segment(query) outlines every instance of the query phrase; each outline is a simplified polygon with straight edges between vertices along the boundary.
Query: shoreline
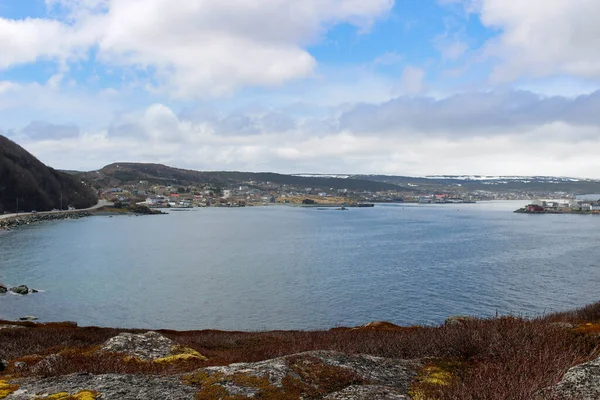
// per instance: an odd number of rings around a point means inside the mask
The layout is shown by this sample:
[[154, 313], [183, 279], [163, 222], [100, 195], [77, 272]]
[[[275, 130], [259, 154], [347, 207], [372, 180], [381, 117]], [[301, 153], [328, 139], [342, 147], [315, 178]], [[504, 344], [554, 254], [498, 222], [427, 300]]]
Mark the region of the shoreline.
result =
[[51, 221], [54, 221], [70, 219], [79, 219], [93, 215], [93, 213], [89, 211], [68, 211], [64, 212], [43, 213], [35, 214], [28, 214], [21, 216], [13, 216], [0, 220], [0, 231], [9, 231], [18, 227], [28, 225]]
[[83, 210], [76, 210], [52, 212], [28, 213], [17, 216], [12, 216], [0, 219], [0, 233], [7, 232], [22, 226], [42, 223], [52, 221], [56, 221], [73, 219], [77, 219], [94, 216], [140, 215], [162, 215], [167, 213], [160, 211], [147, 208], [115, 209], [107, 205], [102, 205], [95, 208]]

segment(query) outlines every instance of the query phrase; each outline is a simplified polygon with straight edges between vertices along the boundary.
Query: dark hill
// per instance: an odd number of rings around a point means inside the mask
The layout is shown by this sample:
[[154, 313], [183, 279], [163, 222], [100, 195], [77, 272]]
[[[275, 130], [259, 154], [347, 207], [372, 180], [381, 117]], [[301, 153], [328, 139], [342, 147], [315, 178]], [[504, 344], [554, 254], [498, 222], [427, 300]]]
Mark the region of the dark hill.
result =
[[184, 185], [206, 183], [222, 186], [229, 186], [252, 181], [259, 183], [268, 182], [279, 185], [287, 185], [305, 188], [322, 188], [345, 189], [356, 191], [414, 191], [399, 186], [395, 184], [370, 180], [314, 177], [305, 177], [265, 172], [260, 173], [229, 171], [200, 171], [188, 170], [170, 167], [160, 164], [130, 163], [113, 163], [103, 168], [99, 171], [85, 174], [84, 179], [92, 181], [102, 181], [93, 183], [103, 187], [129, 183], [136, 183], [143, 180], [158, 184]]
[[83, 184], [75, 177], [55, 170], [45, 165], [20, 146], [0, 134], [0, 213], [17, 211], [17, 202], [20, 211], [47, 211], [61, 206], [61, 195], [63, 209], [69, 205], [79, 208], [86, 208], [94, 205], [98, 202], [95, 192], [87, 186]]

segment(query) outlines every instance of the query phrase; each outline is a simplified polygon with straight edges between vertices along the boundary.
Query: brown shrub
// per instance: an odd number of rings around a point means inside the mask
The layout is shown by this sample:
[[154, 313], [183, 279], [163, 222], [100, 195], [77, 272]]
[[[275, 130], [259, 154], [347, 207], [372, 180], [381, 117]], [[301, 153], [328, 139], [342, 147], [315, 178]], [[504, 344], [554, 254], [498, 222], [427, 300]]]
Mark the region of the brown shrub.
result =
[[[80, 328], [67, 324], [21, 324], [28, 328], [0, 330], [0, 346], [4, 358], [14, 361], [25, 356], [38, 355], [28, 358], [28, 367], [19, 373], [32, 376], [36, 361], [48, 355], [60, 353], [65, 361], [47, 368], [39, 367], [34, 373], [44, 375], [61, 375], [74, 372], [171, 374], [191, 371], [208, 365], [225, 365], [236, 362], [254, 362], [314, 350], [330, 350], [353, 354], [359, 353], [391, 358], [440, 360], [457, 363], [462, 366], [454, 371], [449, 385], [421, 385], [419, 389], [434, 399], [529, 399], [541, 389], [557, 382], [569, 367], [598, 356], [599, 336], [586, 334], [586, 329], [567, 329], [550, 323], [562, 321], [577, 324], [600, 321], [600, 302], [578, 310], [550, 315], [532, 320], [510, 317], [466, 320], [456, 324], [437, 327], [417, 327], [389, 330], [357, 329], [336, 329], [329, 331], [226, 332], [213, 330], [180, 332], [172, 331], [158, 331], [184, 346], [191, 348], [208, 357], [208, 361], [186, 360], [163, 364], [130, 360], [119, 354], [99, 354], [92, 352], [105, 341], [121, 332], [143, 332], [138, 330], [126, 330], [90, 327]], [[345, 385], [348, 380], [334, 374], [328, 378], [327, 371], [320, 371], [316, 379], [324, 379], [323, 385], [333, 387], [343, 381]], [[297, 391], [293, 382], [288, 382], [289, 390]]]

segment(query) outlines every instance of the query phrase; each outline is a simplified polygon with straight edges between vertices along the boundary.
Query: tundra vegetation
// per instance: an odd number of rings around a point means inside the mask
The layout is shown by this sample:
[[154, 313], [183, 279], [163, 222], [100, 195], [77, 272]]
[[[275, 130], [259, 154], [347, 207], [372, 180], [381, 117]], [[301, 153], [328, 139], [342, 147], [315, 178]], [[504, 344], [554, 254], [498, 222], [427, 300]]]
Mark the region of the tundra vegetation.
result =
[[[223, 386], [215, 385], [224, 379], [221, 372], [207, 373], [208, 369], [237, 363], [251, 363], [320, 350], [338, 352], [349, 355], [369, 355], [389, 359], [418, 360], [420, 367], [412, 380], [409, 393], [413, 399], [530, 399], [559, 382], [570, 367], [595, 359], [600, 355], [600, 302], [573, 311], [553, 314], [531, 319], [509, 316], [482, 319], [476, 318], [451, 318], [443, 325], [402, 327], [387, 323], [374, 323], [354, 328], [336, 328], [326, 331], [227, 332], [214, 330], [188, 331], [161, 330], [157, 332], [176, 343], [180, 355], [155, 362], [121, 354], [99, 351], [104, 343], [122, 333], [144, 333], [138, 330], [91, 327], [79, 327], [73, 323], [0, 322], [0, 348], [6, 367], [0, 374], [0, 399], [17, 390], [15, 379], [31, 377], [42, 378], [63, 376], [74, 373], [105, 374], [129, 374], [161, 376], [181, 376], [184, 383], [197, 386], [197, 399], [209, 398], [214, 393], [223, 393]], [[264, 378], [234, 373], [227, 378], [227, 383], [243, 382], [258, 389], [263, 398], [297, 398], [301, 395], [320, 399], [332, 391], [351, 385], [370, 383], [346, 369], [324, 365], [310, 355], [305, 361], [287, 357], [289, 366], [301, 380], [287, 378], [280, 387], [274, 388]]]

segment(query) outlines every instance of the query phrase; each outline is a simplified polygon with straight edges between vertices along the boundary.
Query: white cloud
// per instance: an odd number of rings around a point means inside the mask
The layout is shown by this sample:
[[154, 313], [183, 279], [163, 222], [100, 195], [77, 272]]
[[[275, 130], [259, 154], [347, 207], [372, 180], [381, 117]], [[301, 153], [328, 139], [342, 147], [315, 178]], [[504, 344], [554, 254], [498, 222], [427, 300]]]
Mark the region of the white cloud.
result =
[[193, 0], [175, 3], [170, 0], [47, 0], [49, 7], [59, 7], [69, 15], [61, 21], [50, 19], [0, 20], [0, 68], [47, 59], [61, 61], [82, 56], [94, 46], [98, 48], [97, 60], [106, 64], [144, 70], [154, 76], [154, 90], [165, 90], [176, 96], [193, 98], [226, 95], [243, 86], [271, 86], [280, 84], [295, 78], [310, 76], [317, 63], [304, 47], [316, 41], [333, 25], [344, 23], [351, 24], [366, 32], [376, 19], [385, 16], [393, 6], [394, 0], [305, 0], [301, 1], [275, 0], [254, 1], [250, 0]]
[[404, 56], [394, 51], [390, 51], [392, 52], [387, 52], [378, 57], [371, 63], [375, 66], [387, 66], [397, 64], [405, 60]]
[[401, 78], [401, 88], [403, 92], [408, 94], [415, 95], [421, 93], [424, 89], [424, 85], [425, 71], [421, 68], [413, 66], [408, 66], [404, 68]]
[[73, 127], [39, 123], [22, 130], [35, 133], [20, 138], [18, 142], [50, 165], [67, 169], [95, 169], [116, 161], [156, 162], [187, 168], [206, 170], [248, 170], [252, 171], [346, 173], [382, 173], [411, 175], [434, 174], [563, 175], [596, 177], [600, 162], [597, 157], [600, 147], [600, 120], [596, 111], [600, 102], [600, 92], [572, 99], [561, 97], [543, 97], [520, 91], [466, 93], [438, 100], [421, 97], [403, 97], [380, 104], [363, 104], [349, 109], [340, 116], [326, 119], [308, 119], [281, 112], [253, 110], [247, 113], [194, 112], [176, 113], [171, 107], [158, 103], [141, 111], [121, 116], [106, 130], [84, 131], [75, 137]]
[[9, 20], [0, 18], [0, 64], [1, 69], [16, 65], [35, 62], [41, 59], [61, 60], [70, 57], [77, 48], [82, 45], [81, 41], [77, 40], [71, 28], [58, 21], [41, 19]]
[[7, 81], [0, 81], [0, 95], [1, 95], [10, 91], [18, 90], [20, 86], [20, 85], [17, 84], [13, 82]]
[[492, 77], [495, 82], [511, 81], [524, 76], [542, 77], [558, 74], [567, 74], [587, 78], [600, 78], [600, 55], [597, 38], [600, 37], [600, 25], [597, 20], [600, 13], [600, 2], [596, 0], [539, 0], [517, 1], [495, 0], [465, 0], [468, 10], [479, 13], [482, 23], [486, 26], [500, 30], [500, 34], [486, 43], [484, 50], [487, 56], [499, 59], [499, 63], [494, 70]]
[[458, 59], [464, 55], [468, 49], [468, 45], [466, 43], [459, 41], [454, 41], [454, 42], [443, 44], [441, 44], [439, 48], [442, 54], [442, 58], [445, 60], [450, 60], [450, 61]]

